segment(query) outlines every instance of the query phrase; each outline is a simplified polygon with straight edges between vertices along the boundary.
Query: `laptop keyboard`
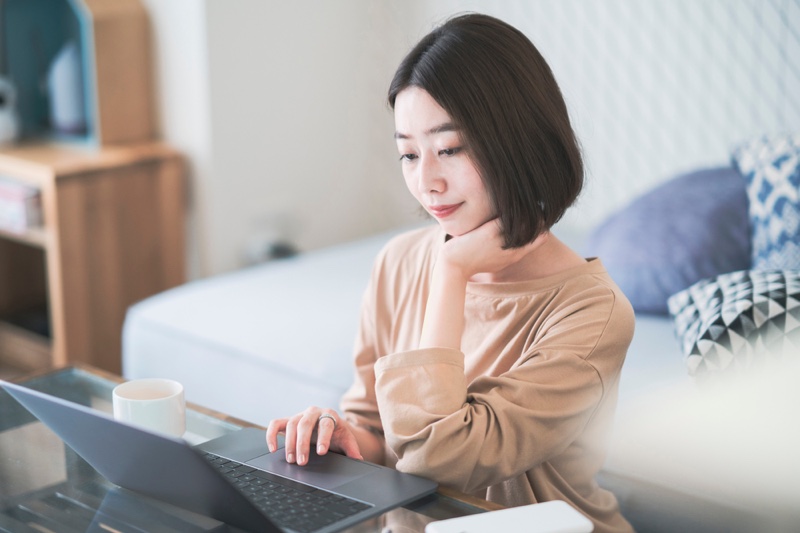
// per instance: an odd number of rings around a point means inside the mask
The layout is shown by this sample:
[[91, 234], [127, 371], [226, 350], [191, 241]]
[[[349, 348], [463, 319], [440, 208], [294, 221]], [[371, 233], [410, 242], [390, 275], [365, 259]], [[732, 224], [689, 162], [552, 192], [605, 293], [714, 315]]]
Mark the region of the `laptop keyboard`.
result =
[[370, 505], [287, 479], [207, 452], [205, 457], [227, 477], [260, 509], [274, 522], [281, 527], [288, 528], [304, 533], [310, 533], [370, 507]]

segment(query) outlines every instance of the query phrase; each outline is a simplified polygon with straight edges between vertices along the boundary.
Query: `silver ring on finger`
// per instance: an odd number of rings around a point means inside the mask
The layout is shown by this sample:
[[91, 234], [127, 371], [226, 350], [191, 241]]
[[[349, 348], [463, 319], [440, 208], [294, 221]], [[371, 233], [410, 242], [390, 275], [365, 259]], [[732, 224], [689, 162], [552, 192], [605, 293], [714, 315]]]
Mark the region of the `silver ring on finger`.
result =
[[325, 413], [321, 414], [318, 420], [318, 424], [319, 423], [324, 419], [329, 419], [333, 422], [334, 426], [333, 430], [335, 430], [337, 423], [337, 422], [336, 418], [332, 415], [328, 413]]

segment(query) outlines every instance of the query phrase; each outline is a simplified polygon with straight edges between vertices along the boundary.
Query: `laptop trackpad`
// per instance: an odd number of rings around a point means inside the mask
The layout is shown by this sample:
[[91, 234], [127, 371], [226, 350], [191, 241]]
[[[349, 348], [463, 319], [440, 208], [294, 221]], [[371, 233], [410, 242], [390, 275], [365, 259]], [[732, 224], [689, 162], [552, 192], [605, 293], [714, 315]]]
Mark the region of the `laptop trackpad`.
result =
[[332, 489], [378, 470], [378, 467], [331, 452], [323, 456], [318, 455], [312, 451], [308, 464], [302, 466], [286, 463], [285, 455], [281, 449], [278, 453], [266, 454], [248, 461], [247, 464], [256, 468], [323, 489]]

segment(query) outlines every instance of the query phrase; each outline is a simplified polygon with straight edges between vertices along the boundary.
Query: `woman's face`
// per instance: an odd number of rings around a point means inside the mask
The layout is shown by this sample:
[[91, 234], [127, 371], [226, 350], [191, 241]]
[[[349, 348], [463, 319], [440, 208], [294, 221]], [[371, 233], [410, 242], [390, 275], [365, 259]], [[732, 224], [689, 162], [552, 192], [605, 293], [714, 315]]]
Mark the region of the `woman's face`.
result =
[[446, 233], [455, 236], [463, 235], [495, 217], [484, 184], [447, 112], [423, 89], [411, 86], [397, 94], [394, 108], [396, 129], [395, 136], [407, 187], [417, 200], [439, 223]]

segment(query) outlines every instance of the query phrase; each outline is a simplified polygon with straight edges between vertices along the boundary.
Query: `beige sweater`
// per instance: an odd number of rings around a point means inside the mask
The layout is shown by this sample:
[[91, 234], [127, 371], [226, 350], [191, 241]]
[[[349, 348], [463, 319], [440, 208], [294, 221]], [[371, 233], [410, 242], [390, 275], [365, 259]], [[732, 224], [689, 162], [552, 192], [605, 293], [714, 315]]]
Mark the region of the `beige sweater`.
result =
[[593, 478], [604, 462], [605, 446], [616, 403], [619, 374], [633, 333], [634, 317], [630, 304], [597, 259], [548, 278], [516, 283], [468, 283], [465, 312], [466, 324], [461, 351], [450, 349], [417, 349], [434, 261], [445, 236], [437, 226], [407, 233], [393, 239], [378, 256], [362, 308], [361, 324], [355, 350], [356, 380], [341, 402], [347, 420], [385, 436], [386, 463], [406, 472], [422, 475], [445, 485], [510, 507], [558, 499], [568, 501], [592, 520], [598, 533], [631, 531], [612, 494], [599, 488]]

